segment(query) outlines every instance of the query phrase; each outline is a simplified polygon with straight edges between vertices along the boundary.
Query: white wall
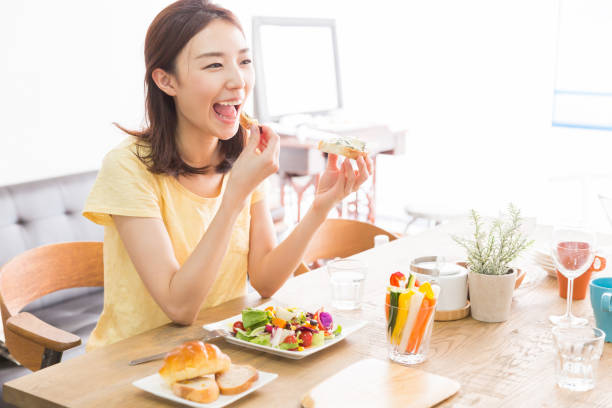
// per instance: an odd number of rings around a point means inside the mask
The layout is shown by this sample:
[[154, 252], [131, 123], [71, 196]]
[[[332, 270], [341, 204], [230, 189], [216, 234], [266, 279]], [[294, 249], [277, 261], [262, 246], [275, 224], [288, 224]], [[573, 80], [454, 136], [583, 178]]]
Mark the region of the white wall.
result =
[[[328, 17], [337, 18], [344, 96], [348, 111], [371, 116], [408, 130], [408, 154], [404, 157], [383, 159], [379, 175], [381, 185], [394, 186], [394, 197], [379, 197], [379, 209], [384, 212], [400, 212], [405, 202], [444, 203], [457, 207], [475, 207], [486, 213], [495, 213], [510, 201], [517, 203], [527, 215], [537, 215], [542, 222], [584, 218], [583, 207], [587, 208], [586, 218], [598, 229], [608, 229], [594, 192], [608, 188], [612, 133], [551, 127], [557, 1], [428, 0], [363, 2], [353, 1], [226, 0], [219, 3], [237, 12], [249, 36], [252, 15]], [[169, 1], [37, 2], [4, 2], [0, 7], [0, 47], [3, 59], [0, 72], [9, 84], [0, 103], [0, 185], [97, 167], [104, 153], [123, 136], [110, 125], [113, 120], [136, 128], [142, 121], [143, 73], [142, 51], [145, 31], [152, 18]], [[552, 177], [583, 175], [589, 195], [584, 202], [580, 182], [550, 181]], [[578, 192], [568, 191], [575, 184]]]
[[97, 168], [105, 152], [124, 137], [111, 123], [116, 121], [124, 125], [137, 127], [143, 118], [143, 52], [144, 34], [151, 19], [168, 1], [114, 1], [99, 2], [67, 0], [50, 2], [37, 0], [33, 1], [0, 2], [0, 47], [1, 53], [0, 76], [9, 87], [3, 87], [0, 102], [0, 185], [48, 177]]

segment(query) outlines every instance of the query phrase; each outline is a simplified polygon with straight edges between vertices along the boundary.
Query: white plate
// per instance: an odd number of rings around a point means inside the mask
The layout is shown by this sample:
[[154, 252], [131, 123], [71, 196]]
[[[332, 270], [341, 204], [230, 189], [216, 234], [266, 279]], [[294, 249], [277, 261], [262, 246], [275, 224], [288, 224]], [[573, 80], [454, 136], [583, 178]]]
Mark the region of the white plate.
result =
[[540, 260], [552, 262], [552, 256], [549, 254], [541, 252], [535, 252], [534, 254], [534, 258]]
[[[242, 340], [230, 335], [224, 337], [227, 342], [249, 348], [288, 358], [293, 359], [301, 359], [333, 345], [341, 341], [346, 337], [367, 325], [367, 321], [349, 319], [342, 317], [337, 317], [332, 313], [334, 320], [334, 327], [342, 325], [342, 331], [340, 335], [330, 340], [325, 340], [323, 346], [308, 348], [302, 351], [295, 351], [283, 350], [269, 346], [261, 345]], [[238, 320], [242, 320], [241, 313], [221, 321], [205, 325], [203, 329], [212, 330], [222, 328], [231, 331], [233, 323]], [[276, 305], [273, 301], [256, 307], [256, 309], [262, 310], [269, 306]]]
[[207, 404], [190, 401], [179, 397], [174, 394], [168, 384], [157, 373], [133, 382], [132, 384], [137, 387], [156, 396], [177, 402], [189, 406], [201, 408], [218, 408], [226, 406], [258, 389], [277, 378], [278, 374], [259, 371], [259, 379], [247, 390], [239, 394], [233, 395], [224, 395], [220, 394], [217, 400]]
[[556, 270], [556, 268], [553, 264], [541, 262], [536, 262], [536, 265], [538, 265], [545, 269], [549, 269]]

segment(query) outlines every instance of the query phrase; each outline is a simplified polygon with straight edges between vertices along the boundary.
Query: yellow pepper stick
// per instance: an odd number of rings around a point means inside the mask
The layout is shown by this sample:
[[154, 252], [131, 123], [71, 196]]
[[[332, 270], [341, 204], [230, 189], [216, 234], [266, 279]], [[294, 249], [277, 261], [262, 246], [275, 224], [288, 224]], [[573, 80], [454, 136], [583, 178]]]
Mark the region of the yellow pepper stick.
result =
[[434, 299], [434, 292], [431, 285], [428, 281], [425, 281], [419, 288], [420, 292], [425, 294], [425, 297], [430, 300]]
[[398, 305], [398, 315], [396, 321], [395, 326], [392, 333], [392, 344], [399, 344], [401, 335], [405, 322], [407, 318], [409, 308], [411, 296], [416, 292], [412, 291], [407, 291], [409, 292], [399, 294]]

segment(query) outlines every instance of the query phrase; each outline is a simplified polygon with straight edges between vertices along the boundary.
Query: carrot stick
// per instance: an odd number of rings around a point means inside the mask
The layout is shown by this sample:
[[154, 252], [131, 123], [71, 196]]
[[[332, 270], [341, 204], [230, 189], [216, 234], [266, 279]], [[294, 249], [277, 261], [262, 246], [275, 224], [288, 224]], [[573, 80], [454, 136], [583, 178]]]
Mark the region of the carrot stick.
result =
[[418, 353], [418, 351], [420, 347], [421, 342], [425, 334], [431, 315], [433, 312], [433, 307], [436, 303], [436, 299], [432, 299], [434, 300], [429, 300], [429, 304], [430, 308], [428, 312], [423, 326], [420, 331], [418, 335], [414, 353]]
[[386, 320], [388, 323], [389, 315], [390, 295], [390, 292], [387, 292], [386, 295], [385, 306]]
[[428, 319], [431, 314], [432, 309], [428, 307], [433, 304], [434, 300], [430, 300], [425, 298], [422, 303], [420, 308], [415, 322], [414, 327], [410, 335], [406, 352], [417, 352], [413, 351], [418, 342], [420, 345], [420, 340], [426, 328]]

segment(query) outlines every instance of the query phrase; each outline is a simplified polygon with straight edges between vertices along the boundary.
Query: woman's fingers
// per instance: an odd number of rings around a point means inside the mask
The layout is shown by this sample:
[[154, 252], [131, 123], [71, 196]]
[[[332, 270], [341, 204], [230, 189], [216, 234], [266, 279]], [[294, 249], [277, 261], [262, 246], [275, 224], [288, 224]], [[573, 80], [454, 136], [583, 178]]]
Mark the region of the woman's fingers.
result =
[[338, 170], [337, 162], [338, 160], [338, 155], [336, 154], [330, 153], [328, 154], [327, 165], [327, 169], [334, 170]]
[[260, 143], [261, 137], [259, 130], [256, 126], [251, 126], [250, 133], [244, 150], [251, 152], [254, 152], [257, 147], [258, 147]]
[[366, 165], [369, 175], [372, 175], [373, 173], [373, 163], [369, 156], [366, 155], [365, 157], [365, 161]]
[[353, 187], [353, 191], [357, 191], [357, 190], [367, 179], [369, 175], [369, 173], [367, 167], [366, 162], [363, 157], [360, 156], [356, 161], [357, 162], [358, 170], [356, 173], [356, 179], [355, 184]]
[[251, 132], [259, 132], [260, 136], [260, 140], [258, 146], [259, 150], [262, 152], [266, 149], [269, 142], [271, 132], [269, 128], [263, 126], [259, 126], [254, 124], [251, 127]]
[[273, 131], [268, 127], [262, 125], [263, 133], [267, 142], [265, 148], [262, 153], [266, 160], [271, 166], [271, 170], [274, 174], [278, 169], [280, 145], [280, 137]]
[[264, 131], [264, 134], [266, 138], [266, 147], [265, 149], [266, 153], [278, 158], [278, 153], [280, 150], [280, 137], [268, 127], [263, 127]]
[[353, 187], [356, 179], [354, 170], [353, 169], [349, 159], [345, 159], [343, 163], [343, 168], [346, 180], [345, 186], [344, 191], [345, 189], [345, 194], [348, 194], [353, 191]]

